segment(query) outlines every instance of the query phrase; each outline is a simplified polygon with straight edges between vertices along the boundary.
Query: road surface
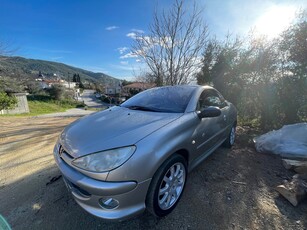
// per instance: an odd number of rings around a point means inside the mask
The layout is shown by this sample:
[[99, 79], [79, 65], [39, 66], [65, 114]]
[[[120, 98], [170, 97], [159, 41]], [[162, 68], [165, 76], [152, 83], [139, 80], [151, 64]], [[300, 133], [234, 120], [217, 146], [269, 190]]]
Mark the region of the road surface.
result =
[[4, 216], [14, 230], [33, 229], [57, 229], [61, 230], [88, 229], [140, 230], [147, 229], [238, 229], [293, 229], [300, 230], [307, 229], [307, 201], [294, 208], [275, 191], [274, 187], [290, 176], [288, 171], [283, 168], [281, 161], [277, 156], [256, 153], [254, 148], [246, 147], [245, 133], [239, 134], [237, 143], [232, 150], [220, 148], [203, 163], [188, 175], [187, 184], [181, 200], [175, 210], [165, 218], [158, 219], [146, 212], [137, 218], [121, 222], [110, 223], [89, 214], [79, 207], [68, 192], [53, 159], [52, 150], [57, 138], [65, 126], [77, 119], [76, 117], [0, 117], [0, 214]]
[[81, 100], [90, 108], [104, 108], [108, 107], [108, 104], [104, 103], [99, 99], [96, 98], [94, 92], [96, 91], [92, 90], [84, 90], [83, 95], [82, 93]]

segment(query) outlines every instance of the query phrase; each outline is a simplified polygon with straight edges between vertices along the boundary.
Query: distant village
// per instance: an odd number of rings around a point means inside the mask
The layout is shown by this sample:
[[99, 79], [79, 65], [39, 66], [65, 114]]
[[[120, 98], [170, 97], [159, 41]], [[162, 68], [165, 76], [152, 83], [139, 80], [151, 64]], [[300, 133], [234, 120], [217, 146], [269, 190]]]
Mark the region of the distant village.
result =
[[52, 75], [48, 74], [47, 76], [39, 72], [38, 78], [35, 79], [36, 82], [38, 82], [41, 89], [48, 89], [52, 87], [52, 85], [60, 85], [68, 89], [74, 89], [77, 99], [80, 95], [80, 88], [84, 88], [93, 89], [97, 91], [96, 96], [97, 97], [103, 96], [112, 97], [128, 98], [140, 92], [150, 88], [154, 88], [155, 84], [140, 82], [130, 82], [118, 80], [110, 84], [103, 84], [105, 85], [99, 84], [97, 87], [97, 84], [86, 81], [81, 81], [79, 74], [74, 74], [72, 79], [70, 81], [64, 80], [60, 74], [55, 73]]

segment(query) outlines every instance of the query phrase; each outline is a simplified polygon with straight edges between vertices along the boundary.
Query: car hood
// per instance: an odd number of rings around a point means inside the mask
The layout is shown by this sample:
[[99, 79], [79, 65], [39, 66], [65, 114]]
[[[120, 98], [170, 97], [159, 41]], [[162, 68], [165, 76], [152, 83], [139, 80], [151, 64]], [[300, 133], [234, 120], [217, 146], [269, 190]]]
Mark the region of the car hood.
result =
[[60, 143], [69, 154], [74, 158], [86, 155], [87, 154], [109, 149], [125, 146], [133, 145], [156, 130], [179, 118], [183, 114], [177, 113], [166, 113], [132, 110], [122, 107], [112, 107], [111, 109], [105, 110], [82, 118], [74, 122], [65, 128], [60, 137]]

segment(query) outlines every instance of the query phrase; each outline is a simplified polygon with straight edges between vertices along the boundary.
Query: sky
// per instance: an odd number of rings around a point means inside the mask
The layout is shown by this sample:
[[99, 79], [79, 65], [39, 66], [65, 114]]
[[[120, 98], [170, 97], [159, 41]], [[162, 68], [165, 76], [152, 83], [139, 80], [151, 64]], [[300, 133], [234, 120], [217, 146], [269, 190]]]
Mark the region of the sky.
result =
[[[10, 44], [11, 48], [16, 50], [13, 55], [29, 58], [59, 62], [96, 72], [101, 72], [120, 79], [134, 80], [135, 77], [144, 66], [138, 59], [129, 54], [133, 41], [135, 33], [148, 33], [148, 28], [151, 22], [154, 10], [168, 9], [173, 4], [173, 0], [54, 0], [50, 1], [44, 0], [0, 0], [0, 40]], [[228, 32], [234, 35], [245, 36], [251, 29], [255, 29], [259, 34], [263, 34], [270, 38], [276, 37], [290, 22], [298, 10], [307, 8], [307, 0], [196, 0], [197, 5], [204, 9], [202, 17], [209, 29], [210, 36], [223, 39]], [[193, 0], [185, 0], [187, 9], [193, 4]]]

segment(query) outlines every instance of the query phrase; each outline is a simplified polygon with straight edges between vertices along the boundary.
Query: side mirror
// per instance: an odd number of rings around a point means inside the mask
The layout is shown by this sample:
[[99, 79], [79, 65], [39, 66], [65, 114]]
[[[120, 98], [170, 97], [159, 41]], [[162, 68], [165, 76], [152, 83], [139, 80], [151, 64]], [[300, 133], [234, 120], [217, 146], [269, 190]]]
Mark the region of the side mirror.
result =
[[203, 110], [198, 112], [198, 117], [201, 119], [207, 117], [217, 117], [221, 115], [221, 110], [217, 107], [209, 106], [211, 107], [206, 108]]

